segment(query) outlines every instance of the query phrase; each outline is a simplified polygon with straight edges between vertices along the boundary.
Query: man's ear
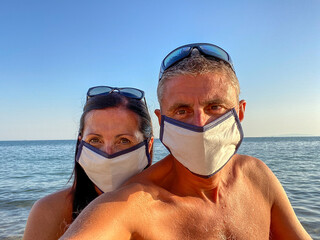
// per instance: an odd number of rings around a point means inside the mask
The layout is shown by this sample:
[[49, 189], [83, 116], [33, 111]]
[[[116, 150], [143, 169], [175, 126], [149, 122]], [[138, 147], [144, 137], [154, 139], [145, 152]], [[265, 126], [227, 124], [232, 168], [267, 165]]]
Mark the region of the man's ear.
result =
[[148, 148], [149, 154], [151, 151], [154, 140], [154, 137], [151, 137], [148, 143]]
[[246, 102], [245, 100], [241, 100], [239, 103], [239, 119], [241, 123], [244, 118], [245, 111], [246, 107]]
[[155, 113], [158, 119], [159, 125], [161, 125], [161, 113], [160, 109], [155, 109], [154, 113]]

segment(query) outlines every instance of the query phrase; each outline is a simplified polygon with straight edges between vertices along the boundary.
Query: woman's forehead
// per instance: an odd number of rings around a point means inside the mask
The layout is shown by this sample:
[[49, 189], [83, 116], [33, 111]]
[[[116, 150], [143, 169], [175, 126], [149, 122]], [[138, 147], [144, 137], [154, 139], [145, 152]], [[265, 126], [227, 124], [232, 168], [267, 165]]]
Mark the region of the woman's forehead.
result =
[[115, 108], [108, 108], [96, 110], [91, 111], [86, 115], [84, 125], [85, 129], [98, 130], [108, 129], [111, 130], [113, 129], [116, 130], [126, 129], [131, 130], [139, 130], [139, 123], [137, 114], [125, 108], [121, 107]]

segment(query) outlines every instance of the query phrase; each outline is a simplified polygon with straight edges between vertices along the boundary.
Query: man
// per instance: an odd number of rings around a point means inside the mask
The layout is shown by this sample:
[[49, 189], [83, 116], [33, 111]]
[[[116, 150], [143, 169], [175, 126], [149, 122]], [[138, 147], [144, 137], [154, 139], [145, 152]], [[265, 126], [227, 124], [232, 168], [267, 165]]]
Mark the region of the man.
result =
[[223, 49], [211, 44], [189, 44], [174, 50], [165, 58], [161, 66], [158, 88], [159, 109], [155, 111], [161, 127], [160, 139], [172, 153], [140, 174], [131, 179], [127, 184], [117, 191], [103, 195], [89, 205], [70, 227], [62, 239], [264, 239], [311, 239], [299, 222], [281, 185], [275, 176], [267, 166], [256, 158], [235, 154], [243, 137], [240, 121], [244, 118], [246, 104], [244, 100], [239, 101], [239, 86], [230, 57]]

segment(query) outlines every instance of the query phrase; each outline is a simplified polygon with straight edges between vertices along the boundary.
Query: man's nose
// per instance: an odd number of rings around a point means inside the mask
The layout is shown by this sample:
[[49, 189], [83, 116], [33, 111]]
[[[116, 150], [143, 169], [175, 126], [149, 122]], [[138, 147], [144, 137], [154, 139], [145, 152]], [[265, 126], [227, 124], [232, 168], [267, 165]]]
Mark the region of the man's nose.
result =
[[209, 120], [209, 116], [202, 110], [196, 110], [195, 109], [194, 114], [192, 122], [193, 121], [192, 123], [193, 125], [202, 127], [207, 124], [208, 120]]

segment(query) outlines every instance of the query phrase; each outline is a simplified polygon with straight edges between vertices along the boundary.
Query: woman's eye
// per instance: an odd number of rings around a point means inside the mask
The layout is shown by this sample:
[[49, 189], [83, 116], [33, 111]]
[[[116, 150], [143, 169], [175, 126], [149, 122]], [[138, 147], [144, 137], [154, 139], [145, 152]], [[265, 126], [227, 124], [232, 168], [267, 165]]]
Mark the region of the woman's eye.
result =
[[121, 138], [120, 141], [121, 144], [130, 144], [131, 142], [129, 139], [125, 138]]

